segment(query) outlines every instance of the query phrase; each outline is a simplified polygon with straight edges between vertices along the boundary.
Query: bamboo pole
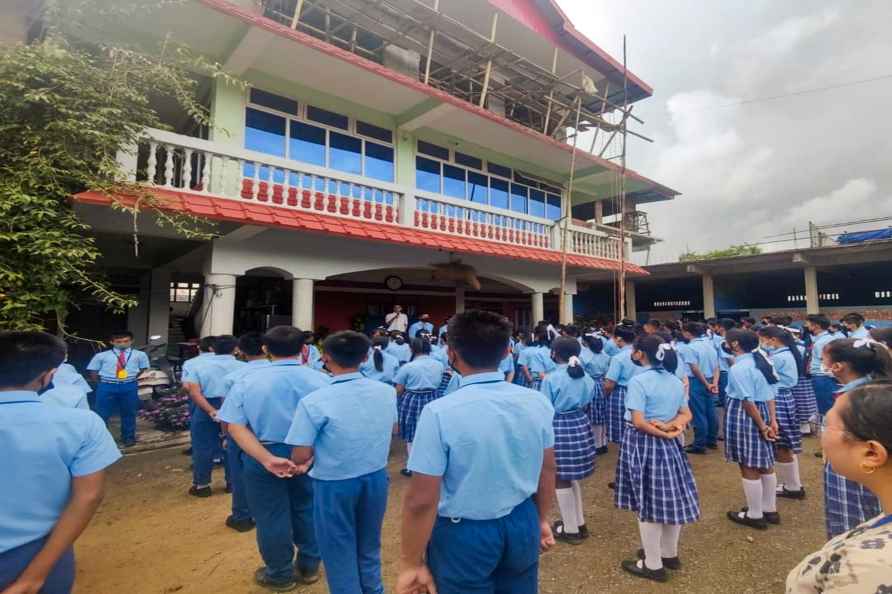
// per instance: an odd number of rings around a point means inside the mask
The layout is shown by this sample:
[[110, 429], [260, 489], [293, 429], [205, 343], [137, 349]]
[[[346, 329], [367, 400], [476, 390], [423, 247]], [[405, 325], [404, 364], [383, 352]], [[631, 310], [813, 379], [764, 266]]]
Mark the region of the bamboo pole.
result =
[[[561, 254], [561, 269], [559, 303], [559, 320], [565, 316], [567, 258], [568, 256], [568, 234], [569, 222], [572, 215], [572, 194], [575, 175], [576, 155], [579, 134], [577, 131], [574, 135], [571, 156], [569, 177], [567, 193], [565, 201], [564, 217], [562, 222], [561, 241], [562, 245]], [[580, 116], [582, 100], [582, 95], [578, 95], [577, 100], [575, 126], [574, 130], [578, 128]], [[572, 324], [572, 319], [568, 321]]]
[[627, 86], [627, 61], [626, 38], [624, 34], [623, 39], [623, 106], [624, 116], [622, 120], [623, 142], [621, 158], [620, 197], [620, 219], [619, 223], [620, 239], [620, 263], [619, 288], [619, 309], [622, 316], [626, 315], [626, 303], [625, 284], [626, 278], [625, 255], [625, 206], [626, 200], [625, 187], [627, 143], [627, 119], [624, 114], [629, 113]]
[[[485, 69], [484, 78], [479, 101], [479, 107], [484, 107], [490, 80], [493, 59], [491, 56], [487, 62]], [[497, 11], [493, 13], [490, 35], [490, 43], [495, 44], [498, 20], [498, 13]]]

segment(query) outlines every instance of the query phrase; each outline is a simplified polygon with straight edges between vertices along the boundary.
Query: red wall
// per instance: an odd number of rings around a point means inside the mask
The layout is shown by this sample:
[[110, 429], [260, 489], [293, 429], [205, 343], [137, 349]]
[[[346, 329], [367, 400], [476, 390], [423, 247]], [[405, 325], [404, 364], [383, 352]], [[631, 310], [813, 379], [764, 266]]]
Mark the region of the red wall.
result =
[[451, 296], [439, 296], [371, 294], [344, 292], [316, 291], [315, 295], [314, 314], [316, 327], [326, 326], [333, 331], [351, 328], [353, 318], [358, 314], [367, 314], [371, 305], [378, 305], [378, 318], [391, 311], [394, 304], [401, 304], [404, 310], [412, 311], [414, 315], [410, 315], [410, 319], [421, 313], [429, 313], [434, 324], [437, 327], [455, 313], [455, 299]]

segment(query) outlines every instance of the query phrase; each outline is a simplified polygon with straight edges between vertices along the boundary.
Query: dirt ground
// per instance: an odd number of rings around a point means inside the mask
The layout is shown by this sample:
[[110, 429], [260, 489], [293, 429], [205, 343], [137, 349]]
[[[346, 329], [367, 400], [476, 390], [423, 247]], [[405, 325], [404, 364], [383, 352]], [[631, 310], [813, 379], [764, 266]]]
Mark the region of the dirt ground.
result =
[[[744, 505], [737, 467], [724, 462], [721, 452], [691, 457], [700, 490], [703, 518], [682, 532], [680, 554], [684, 567], [665, 584], [650, 583], [624, 574], [618, 565], [640, 546], [634, 514], [615, 509], [607, 483], [613, 477], [616, 449], [598, 459], [597, 472], [584, 483], [587, 523], [593, 537], [580, 546], [559, 545], [541, 558], [540, 592], [544, 594], [588, 593], [747, 594], [783, 592], [786, 575], [804, 556], [824, 544], [820, 462], [812, 454], [818, 446], [815, 439], [807, 439], [801, 460], [809, 497], [804, 501], [779, 500], [783, 524], [763, 532], [734, 525], [724, 518], [725, 512]], [[77, 544], [77, 594], [206, 594], [251, 594], [267, 592], [252, 583], [253, 570], [261, 565], [253, 532], [240, 534], [223, 526], [231, 500], [223, 491], [222, 471], [215, 471], [214, 497], [199, 500], [185, 495], [190, 483], [189, 459], [175, 448], [128, 456], [111, 469], [107, 498], [95, 519]], [[405, 456], [402, 446], [395, 446], [389, 469], [392, 485], [383, 538], [385, 588], [392, 588], [398, 566], [399, 512], [407, 480], [398, 474]], [[327, 592], [324, 581], [298, 591], [316, 594]]]

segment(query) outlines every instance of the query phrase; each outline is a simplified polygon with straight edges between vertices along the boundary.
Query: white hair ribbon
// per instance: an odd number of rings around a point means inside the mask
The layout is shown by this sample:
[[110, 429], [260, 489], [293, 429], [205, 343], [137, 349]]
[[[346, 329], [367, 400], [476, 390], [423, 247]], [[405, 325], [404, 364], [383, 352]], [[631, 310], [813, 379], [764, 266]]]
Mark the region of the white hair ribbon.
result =
[[382, 346], [380, 345], [376, 345], [372, 348], [376, 351], [382, 351]]
[[873, 349], [875, 344], [886, 348], [884, 344], [871, 338], [862, 338], [855, 341], [853, 346], [856, 348], [868, 348]]
[[571, 367], [575, 367], [581, 365], [581, 360], [576, 356], [571, 356], [568, 361], [569, 366]]
[[657, 361], [661, 361], [661, 362], [665, 359], [665, 355], [667, 351], [672, 351], [674, 350], [673, 346], [669, 343], [661, 343], [658, 347], [655, 357]]

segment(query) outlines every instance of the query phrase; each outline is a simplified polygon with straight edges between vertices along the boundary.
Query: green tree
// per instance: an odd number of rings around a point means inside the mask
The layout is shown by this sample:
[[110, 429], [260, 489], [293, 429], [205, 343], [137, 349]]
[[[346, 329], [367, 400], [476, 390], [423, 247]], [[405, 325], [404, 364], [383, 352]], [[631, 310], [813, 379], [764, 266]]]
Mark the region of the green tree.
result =
[[761, 249], [758, 245], [743, 244], [738, 245], [733, 245], [727, 248], [704, 252], [687, 252], [680, 255], [679, 260], [681, 262], [716, 259], [733, 257], [757, 255], [762, 253]]
[[200, 220], [164, 213], [146, 190], [129, 183], [115, 158], [119, 150], [135, 144], [145, 127], [165, 128], [149, 98], [172, 97], [197, 122], [208, 124], [208, 112], [195, 98], [196, 72], [213, 77], [226, 77], [218, 66], [189, 55], [184, 49], [165, 44], [153, 52], [87, 42], [77, 31], [87, 23], [94, 29], [135, 9], [120, 2], [72, 1], [48, 5], [43, 36], [35, 42], [0, 48], [0, 329], [52, 328], [63, 333], [65, 316], [75, 303], [91, 296], [113, 311], [123, 311], [135, 305], [133, 299], [112, 290], [96, 264], [101, 256], [89, 228], [74, 212], [69, 197], [88, 188], [114, 196], [128, 193], [135, 201], [115, 206], [133, 212], [135, 226], [138, 212], [152, 212], [163, 225], [168, 225], [188, 237], [208, 237], [211, 229]]

